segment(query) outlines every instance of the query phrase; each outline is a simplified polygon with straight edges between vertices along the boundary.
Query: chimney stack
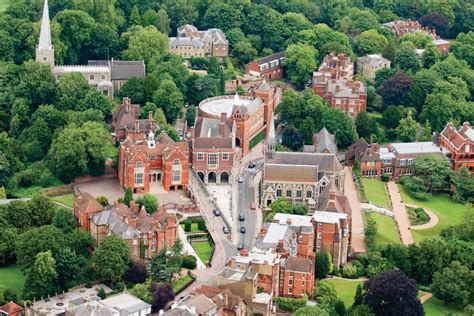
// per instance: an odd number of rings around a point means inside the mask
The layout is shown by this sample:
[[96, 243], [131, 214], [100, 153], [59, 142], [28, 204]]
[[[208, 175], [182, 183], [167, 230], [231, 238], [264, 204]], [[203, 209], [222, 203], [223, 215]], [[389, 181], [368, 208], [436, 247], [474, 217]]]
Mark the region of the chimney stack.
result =
[[153, 121], [153, 113], [154, 112], [150, 111], [148, 113], [148, 119], [150, 122]]
[[223, 137], [225, 136], [225, 128], [226, 114], [224, 111], [222, 114], [221, 112], [221, 117], [219, 125], [219, 135]]
[[125, 105], [127, 112], [131, 112], [131, 99], [128, 97], [123, 97], [123, 99], [122, 103]]

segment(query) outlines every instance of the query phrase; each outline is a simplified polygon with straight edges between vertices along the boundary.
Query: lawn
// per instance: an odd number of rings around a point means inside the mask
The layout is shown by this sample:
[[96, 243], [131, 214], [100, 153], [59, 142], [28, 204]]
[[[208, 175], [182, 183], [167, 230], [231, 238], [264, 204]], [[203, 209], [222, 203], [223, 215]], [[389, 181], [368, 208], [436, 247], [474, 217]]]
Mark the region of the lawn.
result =
[[11, 0], [0, 0], [0, 12], [1, 12], [5, 11], [10, 3]]
[[364, 187], [367, 199], [373, 204], [377, 206], [386, 208], [390, 210], [390, 204], [387, 192], [383, 181], [376, 179], [362, 178], [362, 183]]
[[389, 216], [371, 212], [366, 212], [365, 215], [369, 216], [375, 220], [377, 224], [377, 243], [379, 244], [396, 243], [400, 243], [400, 240], [397, 227], [395, 222], [393, 218]]
[[334, 284], [337, 294], [338, 298], [339, 298], [344, 301], [346, 308], [350, 307], [353, 304], [354, 298], [358, 284], [361, 284], [365, 281], [359, 280], [351, 280], [335, 279], [329, 278], [331, 279], [326, 279], [324, 280]]
[[23, 295], [22, 294], [25, 278], [20, 268], [17, 264], [13, 264], [5, 267], [0, 267], [0, 287], [3, 287], [5, 289], [10, 289], [16, 292], [19, 298]]
[[204, 264], [207, 264], [212, 258], [213, 248], [211, 244], [207, 241], [195, 241], [197, 242], [192, 242], [191, 244], [196, 251], [199, 257]]
[[[23, 188], [25, 187], [21, 187], [16, 190], [9, 192], [8, 192], [12, 197], [17, 198], [31, 198], [34, 193], [39, 192], [45, 189], [49, 189], [64, 185], [64, 183], [60, 180], [57, 178], [53, 178], [51, 185], [45, 188], [39, 185], [34, 185], [29, 187]], [[1, 3], [2, 0], [0, 0]]]
[[72, 208], [74, 207], [75, 194], [65, 194], [67, 195], [63, 195], [51, 197], [52, 201], [56, 201]]
[[[201, 232], [201, 230], [199, 230], [198, 225], [198, 223], [191, 223], [191, 232], [190, 230], [191, 234], [193, 232]], [[180, 224], [180, 225], [184, 231], [185, 228], [185, 224]]]
[[420, 242], [422, 239], [440, 234], [441, 230], [451, 225], [455, 225], [460, 223], [464, 212], [467, 208], [467, 206], [453, 201], [448, 195], [442, 194], [438, 194], [430, 195], [426, 201], [418, 200], [411, 196], [408, 191], [404, 186], [400, 185], [399, 186], [403, 202], [420, 206], [421, 207], [426, 208], [432, 211], [438, 216], [439, 220], [438, 224], [434, 227], [428, 229], [418, 230], [412, 230], [412, 234], [415, 242]]
[[173, 292], [175, 295], [183, 290], [183, 288], [193, 279], [187, 273], [186, 275], [179, 279], [173, 282], [172, 285]]
[[443, 302], [439, 300], [434, 297], [433, 297], [426, 301], [423, 305], [425, 313], [425, 316], [434, 316], [455, 315], [460, 315], [462, 311], [463, 310], [450, 306], [446, 306]]

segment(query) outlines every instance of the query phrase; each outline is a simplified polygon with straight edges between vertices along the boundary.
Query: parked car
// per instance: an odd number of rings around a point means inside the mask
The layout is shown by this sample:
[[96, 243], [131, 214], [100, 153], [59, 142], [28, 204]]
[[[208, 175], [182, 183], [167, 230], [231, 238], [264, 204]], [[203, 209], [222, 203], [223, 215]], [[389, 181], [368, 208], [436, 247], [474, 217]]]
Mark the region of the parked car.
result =
[[256, 167], [256, 164], [254, 163], [250, 163], [248, 167], [251, 168], [251, 169]]
[[229, 234], [229, 229], [225, 226], [223, 226], [223, 233], [225, 234]]
[[242, 213], [240, 213], [238, 217], [239, 222], [240, 221], [244, 221], [245, 219], [245, 215]]
[[246, 233], [246, 228], [242, 226], [240, 229], [241, 234], [242, 233]]
[[216, 209], [213, 209], [213, 214], [216, 216], [220, 216], [221, 214], [220, 210]]
[[254, 202], [253, 201], [250, 205], [250, 209], [253, 210], [257, 209], [256, 208], [256, 206]]
[[240, 250], [244, 248], [245, 247], [244, 243], [239, 243], [237, 249]]
[[238, 180], [239, 183], [243, 183], [244, 181], [243, 177], [239, 177]]

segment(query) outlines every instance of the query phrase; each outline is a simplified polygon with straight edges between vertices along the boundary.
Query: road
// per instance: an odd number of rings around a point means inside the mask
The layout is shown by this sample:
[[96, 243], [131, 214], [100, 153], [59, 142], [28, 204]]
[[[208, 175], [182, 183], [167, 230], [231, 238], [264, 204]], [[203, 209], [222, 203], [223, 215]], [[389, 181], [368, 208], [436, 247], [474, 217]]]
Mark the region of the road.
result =
[[[243, 243], [244, 248], [249, 249], [252, 247], [259, 230], [257, 226], [258, 221], [257, 216], [258, 210], [250, 210], [250, 203], [255, 202], [257, 206], [258, 204], [255, 198], [255, 188], [253, 185], [253, 179], [256, 173], [260, 171], [262, 167], [262, 163], [256, 165], [256, 167], [251, 169], [247, 167], [242, 171], [240, 175], [243, 179], [243, 183], [238, 183], [237, 206], [237, 214], [242, 213], [246, 216], [244, 221], [238, 221], [239, 244]], [[240, 227], [246, 227], [246, 233], [240, 233]]]

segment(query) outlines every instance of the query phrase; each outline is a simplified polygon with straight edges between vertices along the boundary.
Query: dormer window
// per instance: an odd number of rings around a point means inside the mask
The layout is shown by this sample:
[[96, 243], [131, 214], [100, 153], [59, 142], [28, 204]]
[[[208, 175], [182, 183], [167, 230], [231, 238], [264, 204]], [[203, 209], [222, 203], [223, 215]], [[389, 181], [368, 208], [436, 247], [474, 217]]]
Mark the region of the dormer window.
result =
[[173, 163], [173, 164], [178, 165], [180, 164], [180, 160], [179, 159], [175, 159]]

